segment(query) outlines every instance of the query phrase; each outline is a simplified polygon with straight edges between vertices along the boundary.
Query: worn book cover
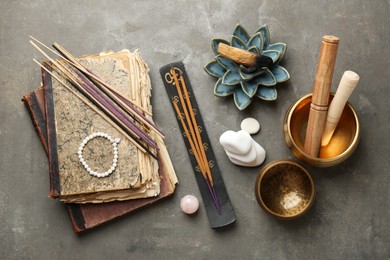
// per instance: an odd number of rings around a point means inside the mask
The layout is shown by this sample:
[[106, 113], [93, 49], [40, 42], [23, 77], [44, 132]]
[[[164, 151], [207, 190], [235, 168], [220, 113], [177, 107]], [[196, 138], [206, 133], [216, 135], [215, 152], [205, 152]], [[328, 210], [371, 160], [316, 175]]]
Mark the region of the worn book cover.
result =
[[[158, 154], [158, 177], [160, 181], [159, 187], [160, 191], [159, 195], [150, 198], [94, 204], [90, 203], [84, 204], [66, 203], [72, 222], [75, 232], [80, 232], [94, 227], [122, 215], [155, 202], [173, 193], [177, 179], [166, 148], [163, 144], [162, 140], [159, 140], [160, 150]], [[49, 141], [50, 136], [50, 132], [54, 131], [53, 127], [55, 126], [54, 122], [50, 118], [50, 105], [54, 103], [54, 99], [46, 98], [42, 86], [35, 91], [24, 97], [23, 100], [30, 114], [34, 126], [46, 151], [49, 156], [49, 161], [50, 167], [58, 165], [58, 161], [53, 163], [56, 159], [55, 157], [56, 153], [54, 147], [50, 148], [53, 143]], [[53, 171], [50, 171], [50, 185], [51, 187], [50, 196], [53, 197], [60, 192], [60, 182], [57, 176], [53, 175]], [[46, 83], [50, 83], [51, 79], [48, 75], [44, 75], [46, 78]], [[150, 93], [150, 88], [143, 93]], [[96, 56], [93, 58], [99, 60]], [[53, 144], [57, 143], [55, 139]], [[50, 90], [47, 92], [50, 94]]]
[[[47, 120], [49, 156], [54, 157], [49, 160], [55, 190], [52, 197], [59, 197], [62, 201], [83, 203], [88, 202], [104, 202], [157, 196], [160, 192], [159, 187], [158, 162], [139, 150], [133, 143], [124, 136], [100, 115], [90, 108], [94, 104], [87, 104], [76, 96], [45, 71], [43, 71], [43, 83], [45, 91], [45, 109]], [[121, 60], [108, 54], [101, 55], [90, 58], [86, 57], [79, 60], [91, 71], [98, 75], [113, 88], [125, 97], [138, 103], [151, 111], [150, 100], [150, 83], [142, 81], [143, 72], [140, 63], [127, 63], [131, 67], [127, 68]], [[77, 150], [83, 140], [93, 132], [104, 132], [115, 138], [120, 138], [121, 140], [118, 146], [118, 166], [112, 174], [104, 178], [93, 177], [86, 171], [78, 159]], [[110, 167], [112, 154], [109, 143], [102, 138], [91, 141], [84, 153], [91, 167], [97, 171], [101, 172]], [[130, 59], [130, 51], [115, 55]]]
[[[123, 201], [117, 201], [97, 204], [93, 203], [80, 204], [78, 203], [65, 203], [69, 213], [72, 222], [73, 228], [76, 233], [92, 228], [135, 210], [152, 204], [170, 195], [174, 192], [175, 182], [166, 172], [170, 170], [170, 166], [165, 165], [161, 155], [159, 152], [159, 173], [161, 181], [160, 184], [160, 194], [156, 197]], [[46, 143], [46, 119], [44, 115], [44, 111], [41, 109], [42, 105], [40, 99], [35, 97], [42, 95], [42, 89], [40, 88], [23, 97], [22, 101], [24, 102], [31, 117], [34, 126], [45, 150], [47, 150]]]

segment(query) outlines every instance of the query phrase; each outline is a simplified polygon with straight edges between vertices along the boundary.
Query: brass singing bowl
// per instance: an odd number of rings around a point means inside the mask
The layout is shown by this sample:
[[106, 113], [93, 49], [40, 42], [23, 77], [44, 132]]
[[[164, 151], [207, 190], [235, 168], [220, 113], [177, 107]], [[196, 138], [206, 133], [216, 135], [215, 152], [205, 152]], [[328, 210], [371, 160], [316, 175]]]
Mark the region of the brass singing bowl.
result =
[[[289, 108], [285, 116], [283, 130], [286, 144], [296, 158], [313, 166], [320, 167], [329, 167], [339, 164], [349, 158], [356, 149], [360, 139], [360, 126], [358, 117], [354, 109], [348, 102], [344, 109], [336, 129], [328, 145], [321, 148], [319, 157], [314, 157], [309, 155], [303, 151], [307, 125], [309, 114], [312, 95], [308, 94], [294, 102]], [[331, 94], [330, 101], [333, 99], [334, 94]]]
[[280, 160], [271, 162], [262, 169], [257, 177], [255, 190], [258, 203], [265, 212], [280, 219], [291, 219], [296, 218], [306, 213], [314, 202], [315, 194], [315, 187], [312, 178], [307, 170], [298, 163], [290, 160]]

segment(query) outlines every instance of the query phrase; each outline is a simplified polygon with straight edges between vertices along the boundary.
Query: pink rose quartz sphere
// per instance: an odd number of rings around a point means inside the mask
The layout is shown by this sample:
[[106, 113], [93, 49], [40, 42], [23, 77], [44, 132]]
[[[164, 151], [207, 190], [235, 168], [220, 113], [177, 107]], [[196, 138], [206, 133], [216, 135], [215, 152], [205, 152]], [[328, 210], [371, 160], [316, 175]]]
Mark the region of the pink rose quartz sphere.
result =
[[183, 197], [180, 202], [180, 206], [182, 211], [187, 214], [192, 214], [196, 212], [198, 210], [199, 206], [199, 202], [197, 198], [193, 195], [187, 195]]

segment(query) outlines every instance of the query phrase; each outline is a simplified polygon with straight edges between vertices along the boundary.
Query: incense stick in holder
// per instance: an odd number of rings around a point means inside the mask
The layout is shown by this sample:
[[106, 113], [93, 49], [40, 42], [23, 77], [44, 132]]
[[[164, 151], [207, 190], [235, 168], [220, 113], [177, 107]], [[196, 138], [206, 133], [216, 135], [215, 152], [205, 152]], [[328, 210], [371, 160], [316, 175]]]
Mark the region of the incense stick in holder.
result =
[[304, 152], [313, 157], [318, 157], [321, 146], [321, 141], [326, 119], [330, 90], [332, 81], [338, 46], [339, 38], [334, 36], [325, 36], [323, 35], [315, 81], [314, 82], [313, 95], [311, 104], [304, 146]]

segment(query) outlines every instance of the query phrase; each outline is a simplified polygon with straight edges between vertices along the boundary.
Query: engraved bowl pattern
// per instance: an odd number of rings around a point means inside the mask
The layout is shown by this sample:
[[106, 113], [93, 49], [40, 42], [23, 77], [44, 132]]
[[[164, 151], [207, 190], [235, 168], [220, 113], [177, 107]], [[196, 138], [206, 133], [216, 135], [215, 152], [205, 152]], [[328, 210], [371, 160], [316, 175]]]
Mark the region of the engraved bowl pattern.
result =
[[287, 160], [283, 161], [275, 161], [265, 166], [259, 174], [256, 181], [256, 189], [255, 187], [257, 201], [266, 212], [276, 217], [283, 219], [290, 219], [298, 217], [304, 214], [310, 207], [314, 201], [315, 193], [315, 189], [313, 181], [309, 173], [299, 164], [293, 161]]

